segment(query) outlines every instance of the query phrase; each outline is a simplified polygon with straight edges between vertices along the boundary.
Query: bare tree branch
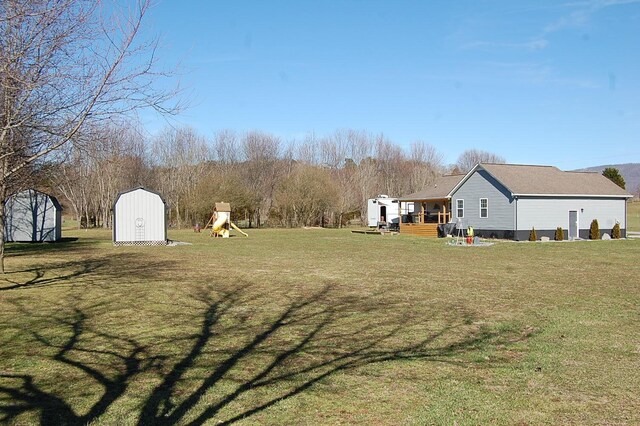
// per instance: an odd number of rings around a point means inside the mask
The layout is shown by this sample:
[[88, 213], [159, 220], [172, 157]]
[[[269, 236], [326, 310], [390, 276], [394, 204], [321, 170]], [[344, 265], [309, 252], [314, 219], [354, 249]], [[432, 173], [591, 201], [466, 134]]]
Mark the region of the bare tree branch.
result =
[[[172, 76], [157, 69], [157, 40], [139, 41], [143, 21], [151, 6], [151, 0], [138, 0], [127, 13], [116, 1], [103, 3], [86, 0], [3, 0], [0, 4], [0, 198], [4, 199], [12, 190], [17, 176], [33, 167], [71, 142], [80, 140], [79, 134], [93, 123], [111, 121], [142, 108], [151, 108], [162, 114], [170, 114], [177, 111], [178, 106], [174, 101], [177, 89], [166, 89], [157, 85], [156, 79]], [[4, 211], [0, 206], [0, 270], [3, 271]]]

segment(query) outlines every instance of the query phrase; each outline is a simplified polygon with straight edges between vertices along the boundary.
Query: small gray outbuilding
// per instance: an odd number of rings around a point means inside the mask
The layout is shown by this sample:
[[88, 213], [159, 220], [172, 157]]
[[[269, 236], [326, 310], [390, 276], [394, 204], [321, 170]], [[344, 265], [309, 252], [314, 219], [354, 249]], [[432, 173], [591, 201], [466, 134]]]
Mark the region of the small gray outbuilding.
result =
[[9, 196], [5, 201], [5, 241], [10, 242], [53, 242], [61, 240], [62, 216], [62, 208], [57, 199], [52, 196], [33, 189], [29, 189]]

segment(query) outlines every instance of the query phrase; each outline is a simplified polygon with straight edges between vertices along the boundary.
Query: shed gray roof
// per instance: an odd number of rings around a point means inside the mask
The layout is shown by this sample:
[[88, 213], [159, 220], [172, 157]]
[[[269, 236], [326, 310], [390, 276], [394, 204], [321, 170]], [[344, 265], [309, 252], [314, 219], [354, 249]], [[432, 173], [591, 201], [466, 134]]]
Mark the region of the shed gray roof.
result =
[[452, 190], [461, 182], [465, 175], [448, 175], [437, 178], [435, 182], [426, 188], [420, 191], [398, 198], [399, 201], [437, 200], [440, 200], [448, 198]]
[[58, 211], [62, 211], [63, 209], [57, 198], [49, 194], [39, 191], [35, 189], [28, 189], [13, 194], [8, 197], [7, 196], [7, 200], [12, 197], [19, 198], [31, 198], [37, 195], [37, 194], [41, 194], [41, 196], [45, 196], [50, 199], [54, 207]]
[[513, 195], [558, 195], [581, 196], [593, 196], [632, 197], [630, 194], [599, 173], [589, 172], [570, 172], [562, 171], [555, 167], [549, 166], [502, 164], [479, 164], [469, 173], [467, 177], [480, 168], [485, 170], [507, 188]]

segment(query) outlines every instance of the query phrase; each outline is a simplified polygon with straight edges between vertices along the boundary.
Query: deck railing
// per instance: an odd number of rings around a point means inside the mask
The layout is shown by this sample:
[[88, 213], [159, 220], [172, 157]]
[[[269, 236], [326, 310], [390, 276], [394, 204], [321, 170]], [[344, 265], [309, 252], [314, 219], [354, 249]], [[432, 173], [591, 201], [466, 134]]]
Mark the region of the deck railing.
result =
[[444, 212], [446, 213], [440, 212], [438, 212], [438, 224], [445, 224], [450, 222], [451, 220], [451, 213], [449, 212]]
[[451, 218], [451, 212], [439, 212], [431, 214], [423, 214], [418, 212], [416, 213], [408, 214], [402, 216], [402, 223], [405, 224], [445, 224], [450, 222]]

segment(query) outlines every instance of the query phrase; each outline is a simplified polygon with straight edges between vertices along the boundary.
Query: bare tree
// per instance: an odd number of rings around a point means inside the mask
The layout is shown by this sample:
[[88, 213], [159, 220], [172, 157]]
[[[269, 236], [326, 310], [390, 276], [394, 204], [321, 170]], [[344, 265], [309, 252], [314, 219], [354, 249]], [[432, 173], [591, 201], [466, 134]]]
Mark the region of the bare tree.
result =
[[83, 130], [83, 140], [79, 143], [66, 145], [64, 151], [64, 163], [52, 168], [51, 172], [57, 191], [63, 195], [72, 208], [80, 226], [83, 222], [87, 228], [93, 217], [95, 226], [109, 227], [111, 220], [110, 210], [118, 192], [137, 186], [143, 185], [149, 181], [149, 169], [146, 159], [144, 138], [139, 129], [126, 120], [119, 125], [109, 125], [105, 123]]
[[476, 165], [480, 163], [495, 163], [502, 164], [506, 162], [505, 158], [496, 154], [485, 151], [474, 149], [470, 149], [463, 152], [457, 159], [456, 166], [460, 172], [465, 173], [471, 170]]
[[319, 141], [315, 134], [316, 133], [310, 133], [305, 136], [303, 141], [297, 145], [296, 158], [300, 161], [306, 164], [314, 165], [318, 165], [320, 162], [320, 156], [319, 154], [320, 150]]
[[210, 219], [216, 202], [229, 202], [232, 210], [232, 217], [233, 221], [247, 220], [252, 216], [259, 205], [259, 200], [255, 199], [254, 194], [247, 186], [240, 167], [230, 167], [218, 163], [208, 162], [204, 168], [196, 186], [187, 200], [187, 205], [196, 222], [205, 223]]
[[236, 133], [230, 130], [222, 130], [215, 135], [213, 142], [213, 153], [212, 157], [222, 165], [233, 165], [238, 163], [240, 156], [238, 140]]
[[365, 132], [351, 129], [343, 129], [335, 131], [331, 136], [317, 139], [319, 163], [330, 173], [331, 179], [338, 189], [336, 199], [332, 204], [334, 211], [334, 224], [341, 227], [346, 218], [356, 215], [360, 215], [363, 210], [369, 193], [377, 190], [379, 178], [377, 171], [377, 161], [373, 160], [375, 145], [370, 135]]
[[320, 139], [320, 161], [323, 166], [333, 169], [336, 169], [342, 166], [349, 153], [350, 132], [345, 130], [338, 130], [332, 136]]
[[82, 219], [89, 217], [89, 196], [92, 187], [91, 178], [92, 165], [89, 158], [76, 149], [75, 150], [71, 144], [66, 147], [65, 161], [60, 166], [56, 168], [53, 174], [53, 178], [56, 190], [64, 196], [73, 209], [79, 227], [81, 227]]
[[[155, 89], [154, 80], [164, 74], [156, 73], [155, 53], [158, 42], [141, 43], [137, 41], [143, 19], [149, 9], [151, 0], [138, 0], [135, 6], [124, 12], [122, 5], [115, 1], [102, 7], [102, 3], [78, 0], [3, 0], [0, 4], [0, 199], [4, 199], [12, 189], [17, 175], [32, 166], [43, 161], [72, 140], [91, 122], [105, 121], [143, 107], [151, 107], [163, 113], [173, 112], [168, 103], [175, 93]], [[0, 202], [0, 272], [4, 272], [4, 205]]]
[[169, 127], [159, 134], [155, 141], [153, 149], [157, 163], [158, 184], [163, 193], [175, 211], [175, 222], [180, 228], [183, 218], [189, 220], [189, 213], [184, 208], [183, 202], [191, 197], [191, 194], [195, 189], [202, 174], [208, 155], [208, 145], [206, 139], [192, 128], [188, 127], [177, 129]]
[[399, 194], [405, 192], [403, 183], [409, 181], [407, 168], [405, 166], [406, 158], [401, 148], [381, 134], [376, 137], [376, 154], [381, 181], [382, 189], [382, 193], [387, 194]]
[[443, 155], [437, 151], [435, 147], [422, 141], [415, 141], [410, 148], [409, 163], [408, 167], [410, 171], [410, 181], [408, 182], [407, 193], [412, 193], [423, 189], [433, 182], [437, 176], [441, 176], [444, 170], [443, 163]]
[[259, 227], [261, 223], [268, 213], [271, 207], [276, 186], [283, 170], [283, 166], [281, 160], [281, 143], [280, 139], [270, 134], [254, 131], [246, 134], [241, 140], [240, 147], [243, 162], [244, 162], [242, 169], [245, 179], [246, 185], [252, 192], [256, 200], [260, 200], [258, 206], [255, 211], [255, 223]]
[[87, 144], [90, 149], [85, 150], [93, 163], [93, 190], [91, 191], [95, 221], [95, 226], [110, 227], [110, 210], [118, 193], [136, 186], [144, 185], [147, 166], [144, 160], [144, 145], [140, 133], [136, 128], [124, 125], [101, 128], [94, 132], [91, 141]]
[[276, 189], [273, 209], [272, 209], [269, 216], [284, 225], [291, 227], [304, 226], [322, 225], [325, 213], [331, 208], [336, 199], [337, 191], [335, 184], [331, 179], [327, 169], [322, 169], [314, 166], [300, 165], [291, 175], [281, 181]]

